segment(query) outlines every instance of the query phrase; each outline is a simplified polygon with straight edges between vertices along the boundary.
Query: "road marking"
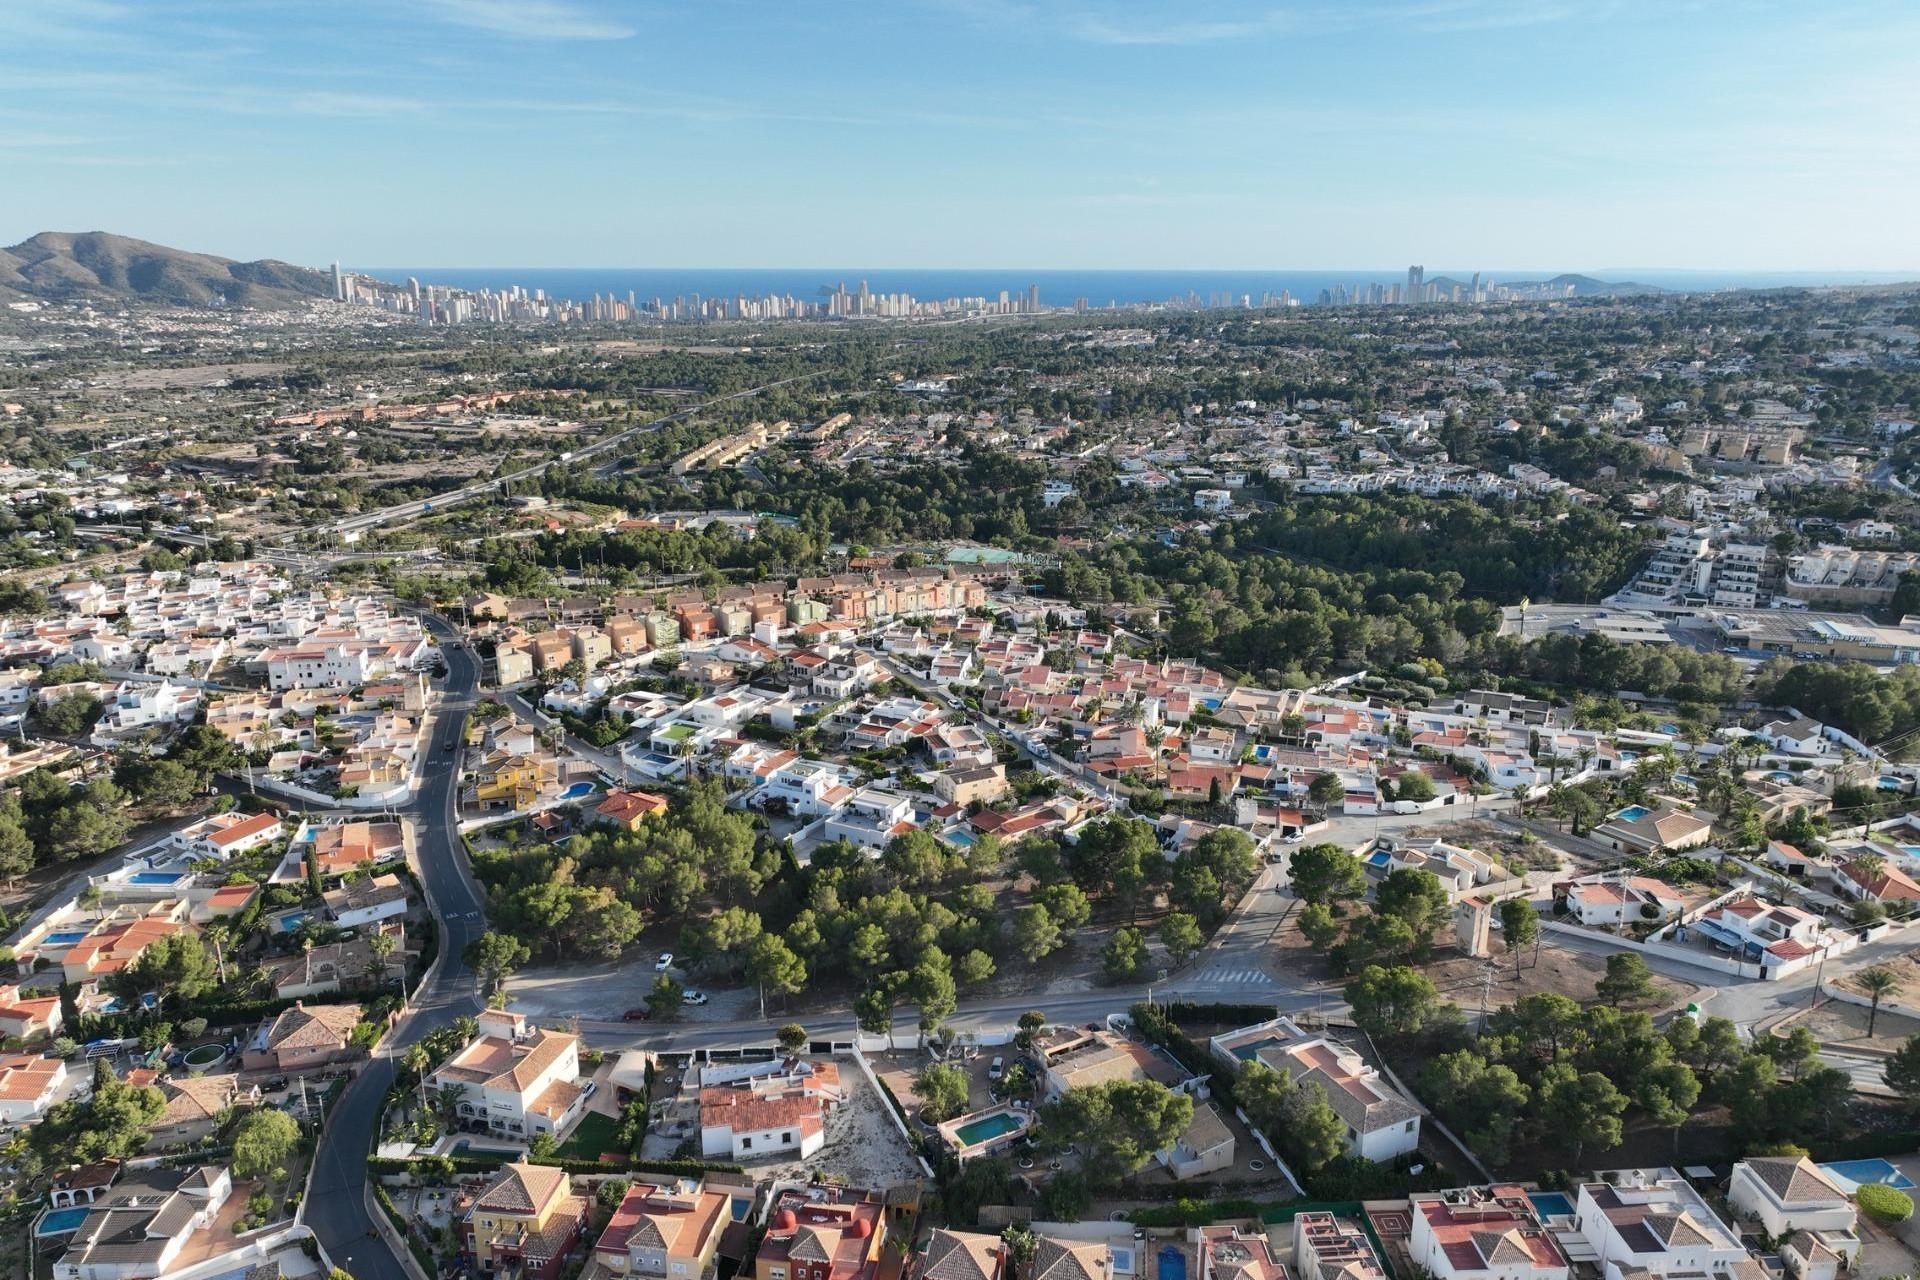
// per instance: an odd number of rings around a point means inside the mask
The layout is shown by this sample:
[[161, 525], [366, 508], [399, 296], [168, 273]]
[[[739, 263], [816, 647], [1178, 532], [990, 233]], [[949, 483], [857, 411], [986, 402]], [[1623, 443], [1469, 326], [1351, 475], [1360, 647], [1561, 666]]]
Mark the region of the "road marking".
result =
[[1197, 973], [1194, 980], [1201, 983], [1261, 985], [1275, 985], [1274, 980], [1261, 969], [1224, 969], [1214, 965]]

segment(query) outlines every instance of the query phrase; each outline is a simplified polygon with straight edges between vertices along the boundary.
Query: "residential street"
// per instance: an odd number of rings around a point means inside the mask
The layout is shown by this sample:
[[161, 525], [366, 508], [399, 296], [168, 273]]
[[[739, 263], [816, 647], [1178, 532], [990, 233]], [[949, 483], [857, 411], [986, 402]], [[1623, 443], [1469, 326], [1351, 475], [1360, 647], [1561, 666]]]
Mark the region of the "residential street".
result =
[[313, 1174], [301, 1215], [333, 1260], [360, 1280], [409, 1280], [407, 1271], [375, 1231], [367, 1210], [365, 1161], [372, 1152], [383, 1099], [396, 1074], [396, 1058], [424, 1036], [481, 1007], [472, 977], [460, 957], [468, 942], [486, 931], [482, 898], [460, 845], [453, 813], [457, 797], [457, 771], [441, 766], [440, 744], [462, 731], [477, 687], [477, 664], [468, 647], [450, 648], [454, 630], [435, 615], [421, 616], [442, 644], [448, 669], [443, 698], [427, 735], [429, 759], [420, 788], [404, 815], [415, 823], [420, 876], [433, 914], [442, 924], [440, 958], [423, 980], [406, 1017], [336, 1104], [319, 1139]]

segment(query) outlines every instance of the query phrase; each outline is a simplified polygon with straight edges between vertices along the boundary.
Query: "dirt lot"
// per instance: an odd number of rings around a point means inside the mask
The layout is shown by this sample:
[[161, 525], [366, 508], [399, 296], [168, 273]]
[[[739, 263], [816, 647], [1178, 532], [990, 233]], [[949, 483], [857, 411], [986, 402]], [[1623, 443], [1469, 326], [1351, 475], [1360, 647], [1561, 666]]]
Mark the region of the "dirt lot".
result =
[[1406, 833], [1408, 839], [1443, 839], [1450, 843], [1478, 850], [1494, 858], [1517, 875], [1532, 871], [1560, 873], [1566, 855], [1540, 839], [1523, 840], [1521, 831], [1490, 819], [1466, 819], [1410, 828]]
[[130, 390], [145, 390], [206, 387], [218, 382], [244, 378], [266, 377], [283, 373], [294, 366], [286, 363], [235, 363], [231, 364], [155, 369], [140, 369], [118, 374], [109, 374], [99, 379], [101, 387], [118, 387]]
[[[1586, 1004], [1594, 1002], [1596, 982], [1605, 973], [1604, 964], [1591, 954], [1560, 949], [1543, 943], [1536, 959], [1530, 950], [1522, 954], [1517, 983], [1512, 958], [1502, 951], [1492, 961], [1498, 968], [1486, 992], [1489, 1010], [1529, 995], [1550, 991]], [[1455, 1002], [1471, 1016], [1478, 1013], [1486, 963], [1454, 952], [1442, 954], [1422, 970], [1446, 998]], [[1654, 980], [1660, 997], [1636, 1010], [1656, 1014], [1683, 1007], [1701, 991], [1698, 986], [1658, 974]]]
[[[1585, 1004], [1593, 1002], [1597, 980], [1605, 974], [1604, 962], [1591, 954], [1562, 949], [1543, 938], [1537, 954], [1530, 949], [1521, 955], [1519, 981], [1515, 981], [1514, 958], [1504, 951], [1498, 933], [1493, 934], [1494, 955], [1488, 960], [1473, 959], [1455, 947], [1435, 945], [1434, 958], [1420, 969], [1445, 998], [1457, 1004], [1472, 1017], [1480, 1009], [1483, 984], [1489, 1010], [1539, 992], [1554, 992]], [[1337, 1001], [1342, 980], [1332, 976], [1324, 959], [1314, 953], [1291, 918], [1274, 937], [1274, 966], [1325, 980], [1329, 999]], [[1656, 974], [1655, 982], [1663, 994], [1643, 1009], [1654, 1014], [1685, 1006], [1701, 988], [1677, 979]], [[1490, 964], [1495, 969], [1489, 985], [1484, 975]]]
[[[1890, 971], [1899, 981], [1899, 986], [1882, 998], [1885, 1003], [1904, 1005], [1910, 1008], [1920, 1007], [1920, 949], [1876, 966]], [[1865, 995], [1858, 982], [1859, 971], [1855, 969], [1830, 983], [1855, 994]], [[1883, 1012], [1880, 1020], [1884, 1024], [1887, 1019]]]
[[1822, 1043], [1853, 1048], [1894, 1051], [1912, 1035], [1920, 1032], [1920, 1020], [1887, 1012], [1883, 1007], [1874, 1023], [1872, 1036], [1868, 1038], [1869, 1009], [1835, 1000], [1826, 1000], [1815, 1011], [1795, 1017], [1785, 1026], [1806, 1026]]

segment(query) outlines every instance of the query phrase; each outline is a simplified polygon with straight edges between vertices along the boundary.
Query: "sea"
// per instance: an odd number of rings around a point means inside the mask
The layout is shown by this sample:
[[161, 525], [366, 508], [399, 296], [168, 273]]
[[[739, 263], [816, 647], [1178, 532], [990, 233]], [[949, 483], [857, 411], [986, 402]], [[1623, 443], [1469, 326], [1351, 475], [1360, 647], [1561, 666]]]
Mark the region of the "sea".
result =
[[[771, 268], [494, 268], [367, 266], [347, 269], [392, 282], [414, 277], [423, 283], [497, 292], [516, 285], [554, 298], [585, 300], [597, 295], [623, 299], [631, 292], [637, 301], [786, 295], [815, 302], [842, 286], [856, 293], [863, 281], [874, 294], [907, 294], [924, 301], [970, 296], [996, 299], [1003, 290], [1014, 298], [1037, 284], [1042, 305], [1068, 308], [1083, 298], [1089, 306], [1156, 304], [1197, 295], [1203, 304], [1222, 296], [1234, 305], [1244, 295], [1258, 305], [1265, 295], [1286, 292], [1299, 304], [1313, 304], [1325, 289], [1406, 282], [1406, 269], [1298, 270], [1123, 270]], [[1707, 271], [1616, 268], [1578, 272], [1611, 282], [1635, 282], [1672, 290], [1695, 292], [1745, 288], [1891, 283], [1920, 278], [1920, 273], [1855, 272]], [[1559, 271], [1481, 271], [1482, 282], [1519, 283], [1549, 279]], [[1426, 277], [1471, 281], [1473, 269], [1426, 269]]]

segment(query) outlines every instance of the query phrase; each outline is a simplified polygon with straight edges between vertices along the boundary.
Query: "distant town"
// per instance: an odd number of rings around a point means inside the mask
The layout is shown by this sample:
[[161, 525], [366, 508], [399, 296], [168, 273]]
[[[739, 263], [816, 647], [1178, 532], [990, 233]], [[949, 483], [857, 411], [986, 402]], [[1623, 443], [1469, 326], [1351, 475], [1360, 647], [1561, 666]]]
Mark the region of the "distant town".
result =
[[[1912, 1274], [1920, 1047], [1920, 292], [1905, 287], [1589, 297], [1424, 276], [1400, 284], [1128, 309], [1044, 307], [1035, 289], [988, 298], [558, 298], [334, 275], [333, 294], [267, 307], [164, 306], [99, 292], [13, 301], [0, 315], [0, 900], [9, 958], [0, 1067], [16, 1260], [64, 1280], [657, 1276], [672, 1280], [1233, 1280], [1823, 1280]], [[876, 332], [841, 320], [998, 319]]]

